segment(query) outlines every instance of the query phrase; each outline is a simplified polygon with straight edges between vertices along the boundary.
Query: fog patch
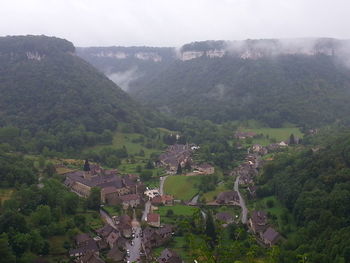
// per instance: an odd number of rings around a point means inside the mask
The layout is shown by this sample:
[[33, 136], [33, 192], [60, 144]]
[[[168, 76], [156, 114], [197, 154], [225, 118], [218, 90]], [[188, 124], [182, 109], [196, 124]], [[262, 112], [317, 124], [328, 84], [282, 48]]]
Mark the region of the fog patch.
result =
[[139, 72], [137, 67], [133, 67], [125, 71], [121, 71], [107, 74], [107, 77], [110, 79], [125, 91], [128, 91], [130, 87], [130, 83], [140, 78], [143, 75]]

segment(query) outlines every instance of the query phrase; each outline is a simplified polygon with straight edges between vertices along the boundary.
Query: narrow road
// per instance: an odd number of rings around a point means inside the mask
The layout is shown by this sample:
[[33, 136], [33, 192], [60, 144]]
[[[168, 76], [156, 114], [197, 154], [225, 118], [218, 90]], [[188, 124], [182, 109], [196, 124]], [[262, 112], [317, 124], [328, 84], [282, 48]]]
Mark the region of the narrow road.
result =
[[140, 260], [141, 239], [141, 231], [142, 231], [140, 226], [135, 226], [137, 227], [133, 227], [134, 237], [131, 242], [127, 242], [126, 244], [126, 248], [128, 252], [126, 257], [127, 261], [132, 262], [139, 262]]
[[145, 204], [145, 207], [143, 212], [141, 221], [146, 221], [147, 216], [150, 211], [151, 205], [151, 201], [148, 200]]
[[243, 224], [246, 224], [247, 222], [248, 209], [247, 208], [245, 204], [245, 202], [240, 192], [239, 191], [239, 182], [240, 176], [237, 176], [237, 177], [234, 184], [234, 190], [238, 192], [240, 206], [242, 210], [242, 217], [241, 219]]
[[133, 231], [133, 237], [132, 241], [126, 243], [127, 255], [126, 259], [130, 262], [139, 262], [140, 258], [141, 240], [141, 232], [142, 230], [138, 221], [136, 217], [135, 209], [134, 208], [133, 215], [132, 225]]
[[197, 195], [193, 197], [193, 198], [189, 203], [189, 205], [194, 206], [196, 206], [198, 202], [199, 196], [200, 195]]
[[164, 195], [164, 183], [166, 179], [168, 176], [162, 176], [164, 177], [160, 177], [160, 181], [159, 192], [161, 196]]

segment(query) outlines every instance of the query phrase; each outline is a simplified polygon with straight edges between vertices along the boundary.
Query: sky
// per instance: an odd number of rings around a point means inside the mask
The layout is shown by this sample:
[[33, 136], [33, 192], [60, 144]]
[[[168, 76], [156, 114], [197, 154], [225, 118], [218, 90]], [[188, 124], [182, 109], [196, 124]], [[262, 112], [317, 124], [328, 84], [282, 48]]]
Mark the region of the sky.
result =
[[350, 0], [344, 0], [0, 0], [0, 36], [13, 35], [41, 34], [64, 38], [73, 42], [75, 46], [174, 46], [178, 47], [188, 42], [207, 40], [236, 40], [270, 38], [332, 37], [346, 39], [350, 39]]

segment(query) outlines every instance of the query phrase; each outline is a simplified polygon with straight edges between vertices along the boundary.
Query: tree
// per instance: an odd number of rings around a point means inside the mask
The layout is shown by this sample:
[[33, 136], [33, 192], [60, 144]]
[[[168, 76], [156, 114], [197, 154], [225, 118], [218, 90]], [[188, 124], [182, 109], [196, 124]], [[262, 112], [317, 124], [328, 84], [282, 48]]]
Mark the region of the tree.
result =
[[191, 171], [192, 167], [191, 166], [191, 162], [190, 161], [186, 161], [184, 169], [188, 171]]
[[98, 210], [100, 208], [101, 200], [101, 193], [100, 188], [96, 187], [92, 187], [91, 190], [90, 194], [86, 202], [87, 206], [89, 209]]
[[175, 173], [179, 174], [182, 174], [182, 168], [180, 163], [179, 163], [177, 168], [177, 172]]
[[11, 263], [15, 263], [16, 261], [16, 259], [12, 252], [12, 251], [9, 245], [8, 238], [6, 234], [1, 234], [0, 237], [0, 250], [1, 260], [2, 262]]
[[153, 174], [152, 171], [148, 170], [145, 170], [141, 172], [141, 177], [143, 181], [149, 181], [152, 177]]
[[154, 166], [152, 161], [150, 160], [148, 160], [147, 164], [145, 166], [146, 169], [154, 169]]
[[174, 213], [172, 209], [168, 209], [166, 213], [167, 218], [168, 217], [172, 217], [174, 214]]
[[291, 134], [289, 140], [289, 144], [292, 145], [296, 144], [294, 134]]
[[45, 169], [44, 168], [44, 173], [50, 177], [52, 177], [56, 172], [55, 165], [54, 167], [53, 163], [49, 162], [48, 164], [47, 162]]
[[51, 223], [51, 210], [49, 206], [45, 205], [39, 205], [34, 213], [32, 213], [31, 218], [33, 223], [38, 226], [43, 225], [47, 225]]
[[212, 248], [214, 247], [216, 242], [217, 242], [217, 235], [213, 218], [211, 212], [208, 212], [207, 215], [206, 221], [205, 234], [210, 238], [210, 242], [209, 243]]

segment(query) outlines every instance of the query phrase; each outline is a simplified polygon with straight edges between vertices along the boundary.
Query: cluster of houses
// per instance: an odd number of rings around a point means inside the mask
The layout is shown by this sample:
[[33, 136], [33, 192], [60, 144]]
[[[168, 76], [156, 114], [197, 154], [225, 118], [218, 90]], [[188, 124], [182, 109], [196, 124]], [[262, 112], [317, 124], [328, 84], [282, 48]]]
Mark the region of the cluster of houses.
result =
[[248, 225], [250, 229], [264, 244], [268, 246], [272, 246], [276, 244], [281, 238], [281, 236], [273, 227], [268, 224], [268, 217], [266, 212], [264, 211], [253, 211], [250, 218], [248, 222]]
[[100, 258], [100, 251], [108, 251], [107, 258], [114, 261], [120, 261], [124, 259], [126, 254], [125, 250], [126, 248], [126, 243], [131, 241], [127, 240], [132, 236], [132, 231], [131, 218], [127, 215], [122, 215], [116, 219], [116, 228], [112, 227], [111, 225], [107, 224], [101, 228], [95, 230], [96, 236], [92, 238], [88, 233], [78, 234], [75, 238], [75, 243], [76, 247], [69, 250], [69, 256], [75, 259], [75, 262], [82, 263], [101, 263], [105, 262]]
[[158, 166], [165, 167], [167, 174], [176, 174], [179, 166], [182, 168], [190, 167], [193, 171], [192, 175], [207, 174], [205, 175], [213, 174], [215, 171], [213, 166], [209, 164], [203, 163], [205, 164], [197, 164], [193, 162], [192, 156], [193, 152], [199, 148], [199, 147], [193, 144], [176, 144], [168, 146], [165, 152], [160, 155], [158, 159]]
[[97, 187], [101, 189], [101, 202], [112, 205], [122, 205], [125, 209], [129, 207], [135, 207], [141, 205], [143, 201], [142, 197], [145, 187], [140, 181], [137, 175], [130, 174], [121, 176], [117, 170], [105, 170], [98, 165], [91, 165], [86, 159], [83, 171], [76, 171], [65, 174], [66, 178], [64, 184], [73, 192], [83, 197], [87, 197], [90, 195], [92, 187]]

